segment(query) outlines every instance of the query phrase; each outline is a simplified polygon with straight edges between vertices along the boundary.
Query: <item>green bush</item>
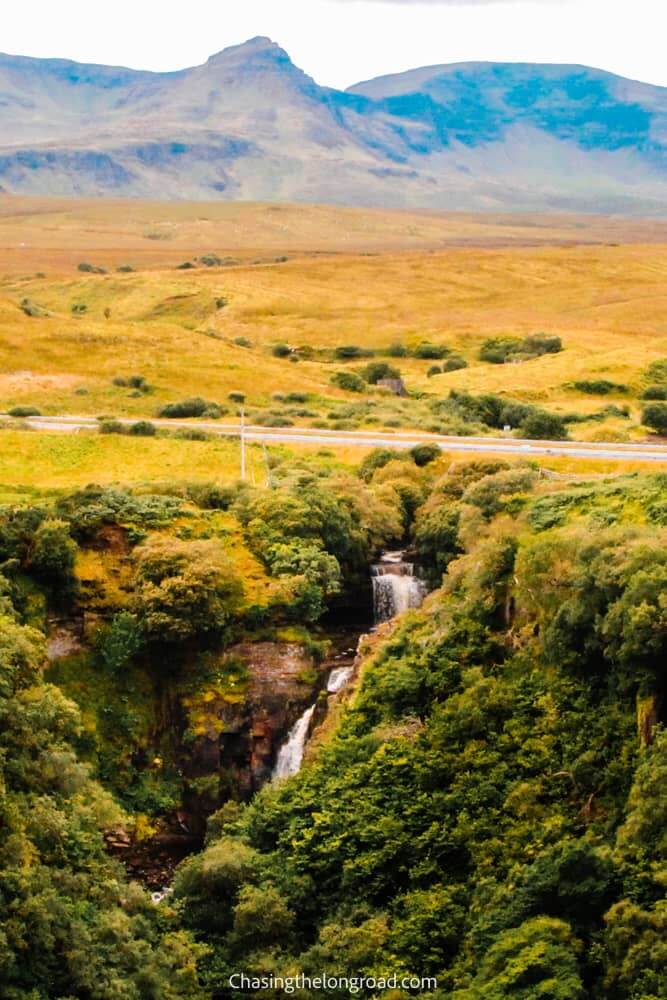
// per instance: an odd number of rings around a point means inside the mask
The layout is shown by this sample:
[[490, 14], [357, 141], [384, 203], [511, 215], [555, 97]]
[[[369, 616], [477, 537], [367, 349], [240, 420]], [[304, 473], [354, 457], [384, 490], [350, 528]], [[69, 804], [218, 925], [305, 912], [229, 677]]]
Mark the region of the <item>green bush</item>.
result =
[[98, 425], [99, 434], [122, 434], [126, 433], [126, 426], [117, 420], [108, 419], [106, 420], [101, 420]]
[[252, 348], [253, 344], [248, 338], [242, 337], [236, 337], [233, 341], [234, 344], [241, 347], [248, 348]]
[[667, 385], [653, 384], [647, 387], [641, 394], [640, 399], [644, 401], [667, 401]]
[[391, 344], [387, 350], [387, 355], [394, 358], [403, 358], [408, 356], [408, 351], [404, 344], [397, 342]]
[[238, 404], [243, 404], [246, 400], [246, 396], [244, 393], [235, 391], [228, 394], [228, 399], [232, 402]]
[[128, 429], [128, 434], [133, 436], [150, 437], [157, 435], [157, 430], [154, 424], [149, 421], [142, 420], [130, 425]]
[[442, 452], [439, 446], [435, 444], [422, 444], [414, 447], [408, 452], [418, 467], [423, 467], [431, 463], [441, 457]]
[[186, 261], [176, 266], [176, 269], [181, 270], [186, 270], [195, 269], [196, 265], [191, 261]]
[[427, 373], [427, 377], [430, 378], [443, 373], [443, 368], [437, 365], [433, 365], [428, 369]]
[[450, 352], [448, 348], [444, 346], [432, 344], [427, 342], [424, 342], [417, 345], [411, 352], [413, 357], [422, 360], [443, 360]]
[[357, 393], [364, 392], [367, 384], [361, 376], [353, 372], [346, 372], [342, 371], [334, 374], [331, 379], [332, 384], [344, 390]]
[[613, 392], [622, 393], [627, 392], [627, 385], [617, 383], [607, 380], [601, 379], [599, 380], [583, 380], [572, 383], [574, 389], [587, 394], [596, 395], [607, 395]]
[[77, 315], [81, 315], [85, 314], [88, 310], [88, 305], [81, 303], [74, 303], [71, 307], [72, 314]]
[[208, 253], [201, 256], [198, 259], [200, 263], [207, 267], [217, 267], [223, 265], [223, 260], [214, 253]]
[[452, 355], [446, 359], [443, 365], [443, 371], [445, 373], [464, 369], [468, 367], [467, 361], [461, 355]]
[[136, 269], [130, 265], [122, 265], [117, 268], [117, 273], [133, 273]]
[[175, 419], [183, 419], [197, 417], [202, 417], [213, 409], [219, 411], [217, 415], [221, 415], [221, 409], [214, 403], [207, 401], [200, 397], [192, 397], [179, 402], [165, 405], [158, 411], [158, 416], [162, 418]]
[[37, 577], [52, 585], [61, 585], [70, 583], [73, 579], [77, 548], [76, 542], [71, 538], [69, 525], [65, 521], [57, 519], [45, 519], [35, 532], [28, 558], [28, 568]]
[[78, 264], [77, 270], [84, 273], [102, 274], [106, 274], [108, 272], [104, 268], [90, 264], [90, 263], [83, 262]]
[[21, 405], [11, 408], [8, 412], [9, 416], [17, 418], [24, 418], [41, 416], [41, 411], [36, 407], [28, 405]]
[[385, 362], [372, 362], [366, 366], [360, 373], [363, 378], [370, 384], [376, 384], [382, 380], [387, 379], [399, 379], [401, 375], [399, 370]]
[[667, 403], [657, 402], [644, 407], [642, 414], [642, 424], [651, 429], [660, 435], [667, 435]]
[[291, 348], [287, 344], [283, 343], [277, 343], [272, 349], [272, 355], [277, 358], [285, 358], [289, 357], [292, 353]]
[[556, 336], [534, 335], [522, 339], [515, 337], [498, 337], [487, 339], [483, 344], [479, 353], [480, 360], [495, 364], [502, 364], [514, 361], [525, 360], [531, 360], [546, 354], [560, 353], [563, 349], [561, 338]]
[[350, 360], [367, 357], [372, 357], [374, 352], [369, 350], [363, 349], [356, 345], [344, 345], [335, 348], [334, 355], [337, 360]]
[[564, 440], [568, 437], [567, 429], [562, 417], [542, 411], [536, 411], [525, 418], [520, 425], [520, 436], [525, 439]]

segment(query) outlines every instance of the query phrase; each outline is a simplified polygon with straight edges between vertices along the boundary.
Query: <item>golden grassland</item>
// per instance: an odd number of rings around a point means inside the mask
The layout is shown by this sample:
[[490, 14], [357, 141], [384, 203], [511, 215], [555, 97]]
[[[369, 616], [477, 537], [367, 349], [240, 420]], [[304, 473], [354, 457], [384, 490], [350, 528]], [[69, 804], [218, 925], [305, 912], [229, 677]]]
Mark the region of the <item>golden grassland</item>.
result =
[[[485, 217], [351, 210], [317, 206], [159, 204], [0, 198], [0, 409], [29, 404], [45, 412], [151, 417], [161, 405], [195, 395], [225, 403], [230, 392], [245, 392], [250, 406], [271, 408], [273, 393], [308, 393], [319, 417], [335, 402], [360, 400], [330, 385], [332, 373], [348, 365], [331, 361], [331, 348], [347, 344], [381, 352], [397, 341], [411, 347], [424, 340], [448, 346], [467, 359], [468, 369], [427, 378], [430, 361], [396, 359], [409, 389], [444, 396], [452, 389], [497, 393], [567, 412], [591, 413], [610, 403], [630, 403], [632, 418], [576, 425], [576, 437], [589, 440], [643, 438], [637, 394], [643, 369], [653, 360], [667, 356], [667, 224], [569, 217]], [[79, 482], [99, 467], [110, 482], [121, 473], [139, 479], [142, 453], [168, 476], [185, 475], [188, 464], [205, 469], [213, 455], [234, 453], [231, 444], [158, 441], [90, 444], [83, 438], [60, 446], [77, 450], [69, 474]], [[476, 359], [486, 337], [538, 333], [561, 335], [566, 350], [521, 364], [494, 367]], [[601, 398], [582, 395], [568, 385], [574, 380], [603, 378], [630, 386], [631, 393]], [[205, 251], [237, 260], [232, 266], [178, 270], [176, 265]], [[271, 355], [276, 343], [315, 350], [314, 358], [296, 363]], [[142, 374], [154, 389], [146, 396], [113, 384], [114, 377]], [[88, 275], [76, 271], [81, 259], [108, 269], [107, 275]], [[31, 318], [20, 307], [26, 298], [50, 315]], [[119, 262], [138, 268], [129, 274], [116, 272]], [[74, 315], [72, 306], [85, 307], [85, 314]]]
[[[29, 497], [54, 495], [64, 490], [81, 488], [91, 484], [104, 485], [118, 484], [138, 488], [168, 485], [170, 489], [180, 483], [234, 483], [240, 478], [239, 442], [215, 438], [205, 441], [183, 441], [169, 437], [143, 438], [88, 433], [68, 434], [7, 430], [0, 432], [0, 505], [21, 502]], [[541, 456], [539, 466], [569, 476], [608, 475], [628, 471], [656, 472], [663, 468], [654, 463], [611, 459], [580, 459], [557, 456]], [[297, 444], [268, 450], [270, 456], [301, 458], [313, 465], [331, 467], [352, 468], [358, 465], [369, 450], [362, 447], [324, 448], [320, 445]], [[247, 452], [248, 481], [260, 486], [267, 482], [266, 455], [260, 445], [249, 445]], [[450, 464], [482, 457], [489, 458], [489, 453], [443, 453], [442, 471]], [[499, 458], [512, 462], [513, 458], [500, 454]]]

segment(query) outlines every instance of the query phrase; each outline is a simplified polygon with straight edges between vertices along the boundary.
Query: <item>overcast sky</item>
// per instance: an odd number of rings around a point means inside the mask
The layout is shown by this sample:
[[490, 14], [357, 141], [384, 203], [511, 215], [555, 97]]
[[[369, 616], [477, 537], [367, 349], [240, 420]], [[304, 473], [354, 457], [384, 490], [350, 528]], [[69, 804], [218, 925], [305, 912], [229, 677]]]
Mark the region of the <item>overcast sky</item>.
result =
[[31, 0], [11, 6], [11, 13], [4, 18], [0, 46], [4, 52], [36, 56], [54, 56], [155, 70], [171, 70], [202, 63], [210, 54], [257, 35], [268, 35], [288, 50], [294, 61], [320, 83], [341, 88], [372, 77], [425, 65], [472, 60], [485, 60], [583, 63], [653, 83], [667, 85], [667, 61], [663, 53], [667, 14], [663, 11], [664, 0], [510, 0], [179, 0], [115, 0], [107, 5], [84, 0]]

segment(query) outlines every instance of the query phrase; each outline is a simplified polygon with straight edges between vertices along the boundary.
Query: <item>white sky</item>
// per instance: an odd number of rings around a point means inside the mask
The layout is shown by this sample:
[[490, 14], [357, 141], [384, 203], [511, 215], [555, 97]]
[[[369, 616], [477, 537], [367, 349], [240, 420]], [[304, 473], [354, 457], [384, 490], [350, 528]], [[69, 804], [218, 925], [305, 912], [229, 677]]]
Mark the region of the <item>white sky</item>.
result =
[[293, 60], [320, 83], [342, 88], [372, 77], [431, 64], [475, 60], [583, 63], [667, 87], [667, 60], [664, 55], [667, 20], [666, 0], [515, 0], [115, 0], [105, 5], [86, 0], [26, 0], [8, 5], [3, 21], [0, 50], [15, 54], [63, 58], [157, 70], [172, 70], [203, 63], [210, 54], [259, 34], [269, 36], [286, 48]]

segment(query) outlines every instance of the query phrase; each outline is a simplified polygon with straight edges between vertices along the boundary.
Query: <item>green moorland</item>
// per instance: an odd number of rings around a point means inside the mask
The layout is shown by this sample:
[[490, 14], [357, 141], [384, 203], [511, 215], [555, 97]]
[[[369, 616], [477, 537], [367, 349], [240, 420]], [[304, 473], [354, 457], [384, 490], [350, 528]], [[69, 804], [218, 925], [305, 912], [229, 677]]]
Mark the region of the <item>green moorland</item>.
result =
[[[451, 464], [426, 446], [410, 454], [370, 453], [356, 471], [332, 461], [273, 456], [269, 485], [182, 483], [177, 486], [26, 487], [0, 509], [0, 994], [8, 1000], [200, 1000], [225, 991], [229, 973], [436, 976], [439, 986], [420, 993], [431, 1000], [657, 1000], [667, 994], [665, 655], [667, 651], [667, 480], [661, 475], [577, 476], [496, 461]], [[240, 782], [239, 758], [219, 760], [208, 772], [189, 773], [181, 764], [205, 733], [208, 744], [225, 744], [231, 716], [246, 700], [250, 670], [239, 649], [298, 647], [311, 665], [295, 677], [305, 703], [316, 689], [327, 608], [344, 616], [362, 601], [370, 564], [384, 546], [410, 545], [434, 589], [423, 607], [385, 627], [367, 643], [358, 679], [346, 702], [323, 726], [300, 775], [251, 795]], [[177, 868], [173, 895], [156, 907], [104, 847], [110, 830], [147, 841], [183, 808], [207, 820], [206, 843]], [[382, 995], [399, 1000], [410, 994], [399, 989]]]

